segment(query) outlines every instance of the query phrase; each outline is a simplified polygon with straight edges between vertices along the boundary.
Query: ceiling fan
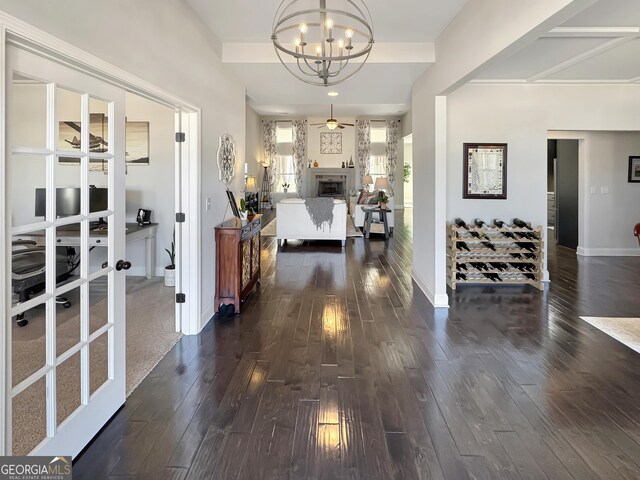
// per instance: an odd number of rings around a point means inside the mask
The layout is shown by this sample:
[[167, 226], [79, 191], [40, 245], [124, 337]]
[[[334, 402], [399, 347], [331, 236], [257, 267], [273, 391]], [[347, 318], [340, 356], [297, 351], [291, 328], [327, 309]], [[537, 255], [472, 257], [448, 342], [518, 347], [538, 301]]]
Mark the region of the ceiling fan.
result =
[[333, 110], [333, 104], [331, 104], [331, 111], [330, 118], [324, 123], [311, 124], [311, 126], [320, 126], [319, 129], [326, 127], [330, 130], [334, 130], [337, 128], [343, 129], [347, 126], [352, 126], [353, 128], [354, 124], [345, 123], [341, 123], [337, 121], [334, 117]]

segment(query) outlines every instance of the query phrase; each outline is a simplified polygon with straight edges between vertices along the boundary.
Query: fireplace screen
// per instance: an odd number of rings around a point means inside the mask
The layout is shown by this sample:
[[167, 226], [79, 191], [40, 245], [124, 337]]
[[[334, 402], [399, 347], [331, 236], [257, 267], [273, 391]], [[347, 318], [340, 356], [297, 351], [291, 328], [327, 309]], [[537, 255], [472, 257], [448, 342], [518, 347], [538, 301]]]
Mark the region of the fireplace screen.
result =
[[344, 181], [320, 181], [318, 185], [318, 197], [340, 197], [344, 196]]

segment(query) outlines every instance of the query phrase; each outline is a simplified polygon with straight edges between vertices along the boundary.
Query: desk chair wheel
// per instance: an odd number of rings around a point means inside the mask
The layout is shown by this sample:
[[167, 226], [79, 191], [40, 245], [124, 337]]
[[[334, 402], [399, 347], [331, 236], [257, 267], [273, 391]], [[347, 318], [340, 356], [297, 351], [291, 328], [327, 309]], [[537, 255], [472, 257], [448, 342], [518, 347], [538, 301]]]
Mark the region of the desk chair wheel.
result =
[[65, 308], [70, 308], [71, 306], [71, 302], [65, 297], [56, 297], [56, 304], [60, 304]]
[[16, 322], [19, 327], [23, 327], [27, 325], [29, 321], [24, 318], [24, 314], [19, 314], [16, 318]]

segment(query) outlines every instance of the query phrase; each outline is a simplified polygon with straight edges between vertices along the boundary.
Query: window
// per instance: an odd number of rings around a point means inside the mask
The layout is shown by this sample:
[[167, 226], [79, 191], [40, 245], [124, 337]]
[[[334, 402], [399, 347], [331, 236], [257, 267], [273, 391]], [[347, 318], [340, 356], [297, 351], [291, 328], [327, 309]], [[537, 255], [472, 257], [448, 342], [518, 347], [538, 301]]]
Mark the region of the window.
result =
[[385, 123], [372, 123], [370, 128], [371, 146], [371, 152], [369, 162], [369, 172], [374, 182], [378, 177], [387, 177], [386, 164], [387, 159], [386, 152], [387, 132]]
[[275, 159], [275, 177], [274, 192], [284, 192], [284, 183], [289, 185], [287, 189], [290, 192], [296, 192], [295, 179], [295, 165], [293, 155], [293, 129], [291, 123], [278, 123], [276, 129], [277, 152], [278, 154]]

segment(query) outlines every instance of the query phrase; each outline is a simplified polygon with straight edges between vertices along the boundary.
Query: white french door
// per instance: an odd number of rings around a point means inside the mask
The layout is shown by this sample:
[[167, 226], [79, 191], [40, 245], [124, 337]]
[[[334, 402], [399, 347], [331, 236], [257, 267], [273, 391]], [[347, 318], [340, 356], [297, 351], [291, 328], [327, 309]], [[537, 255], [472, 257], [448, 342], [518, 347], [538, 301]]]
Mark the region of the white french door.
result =
[[9, 45], [6, 52], [6, 128], [5, 177], [6, 205], [4, 214], [8, 232], [6, 236], [6, 326], [5, 445], [7, 454], [77, 455], [125, 401], [125, 273], [125, 212], [124, 189], [125, 157], [125, 91], [66, 66]]

